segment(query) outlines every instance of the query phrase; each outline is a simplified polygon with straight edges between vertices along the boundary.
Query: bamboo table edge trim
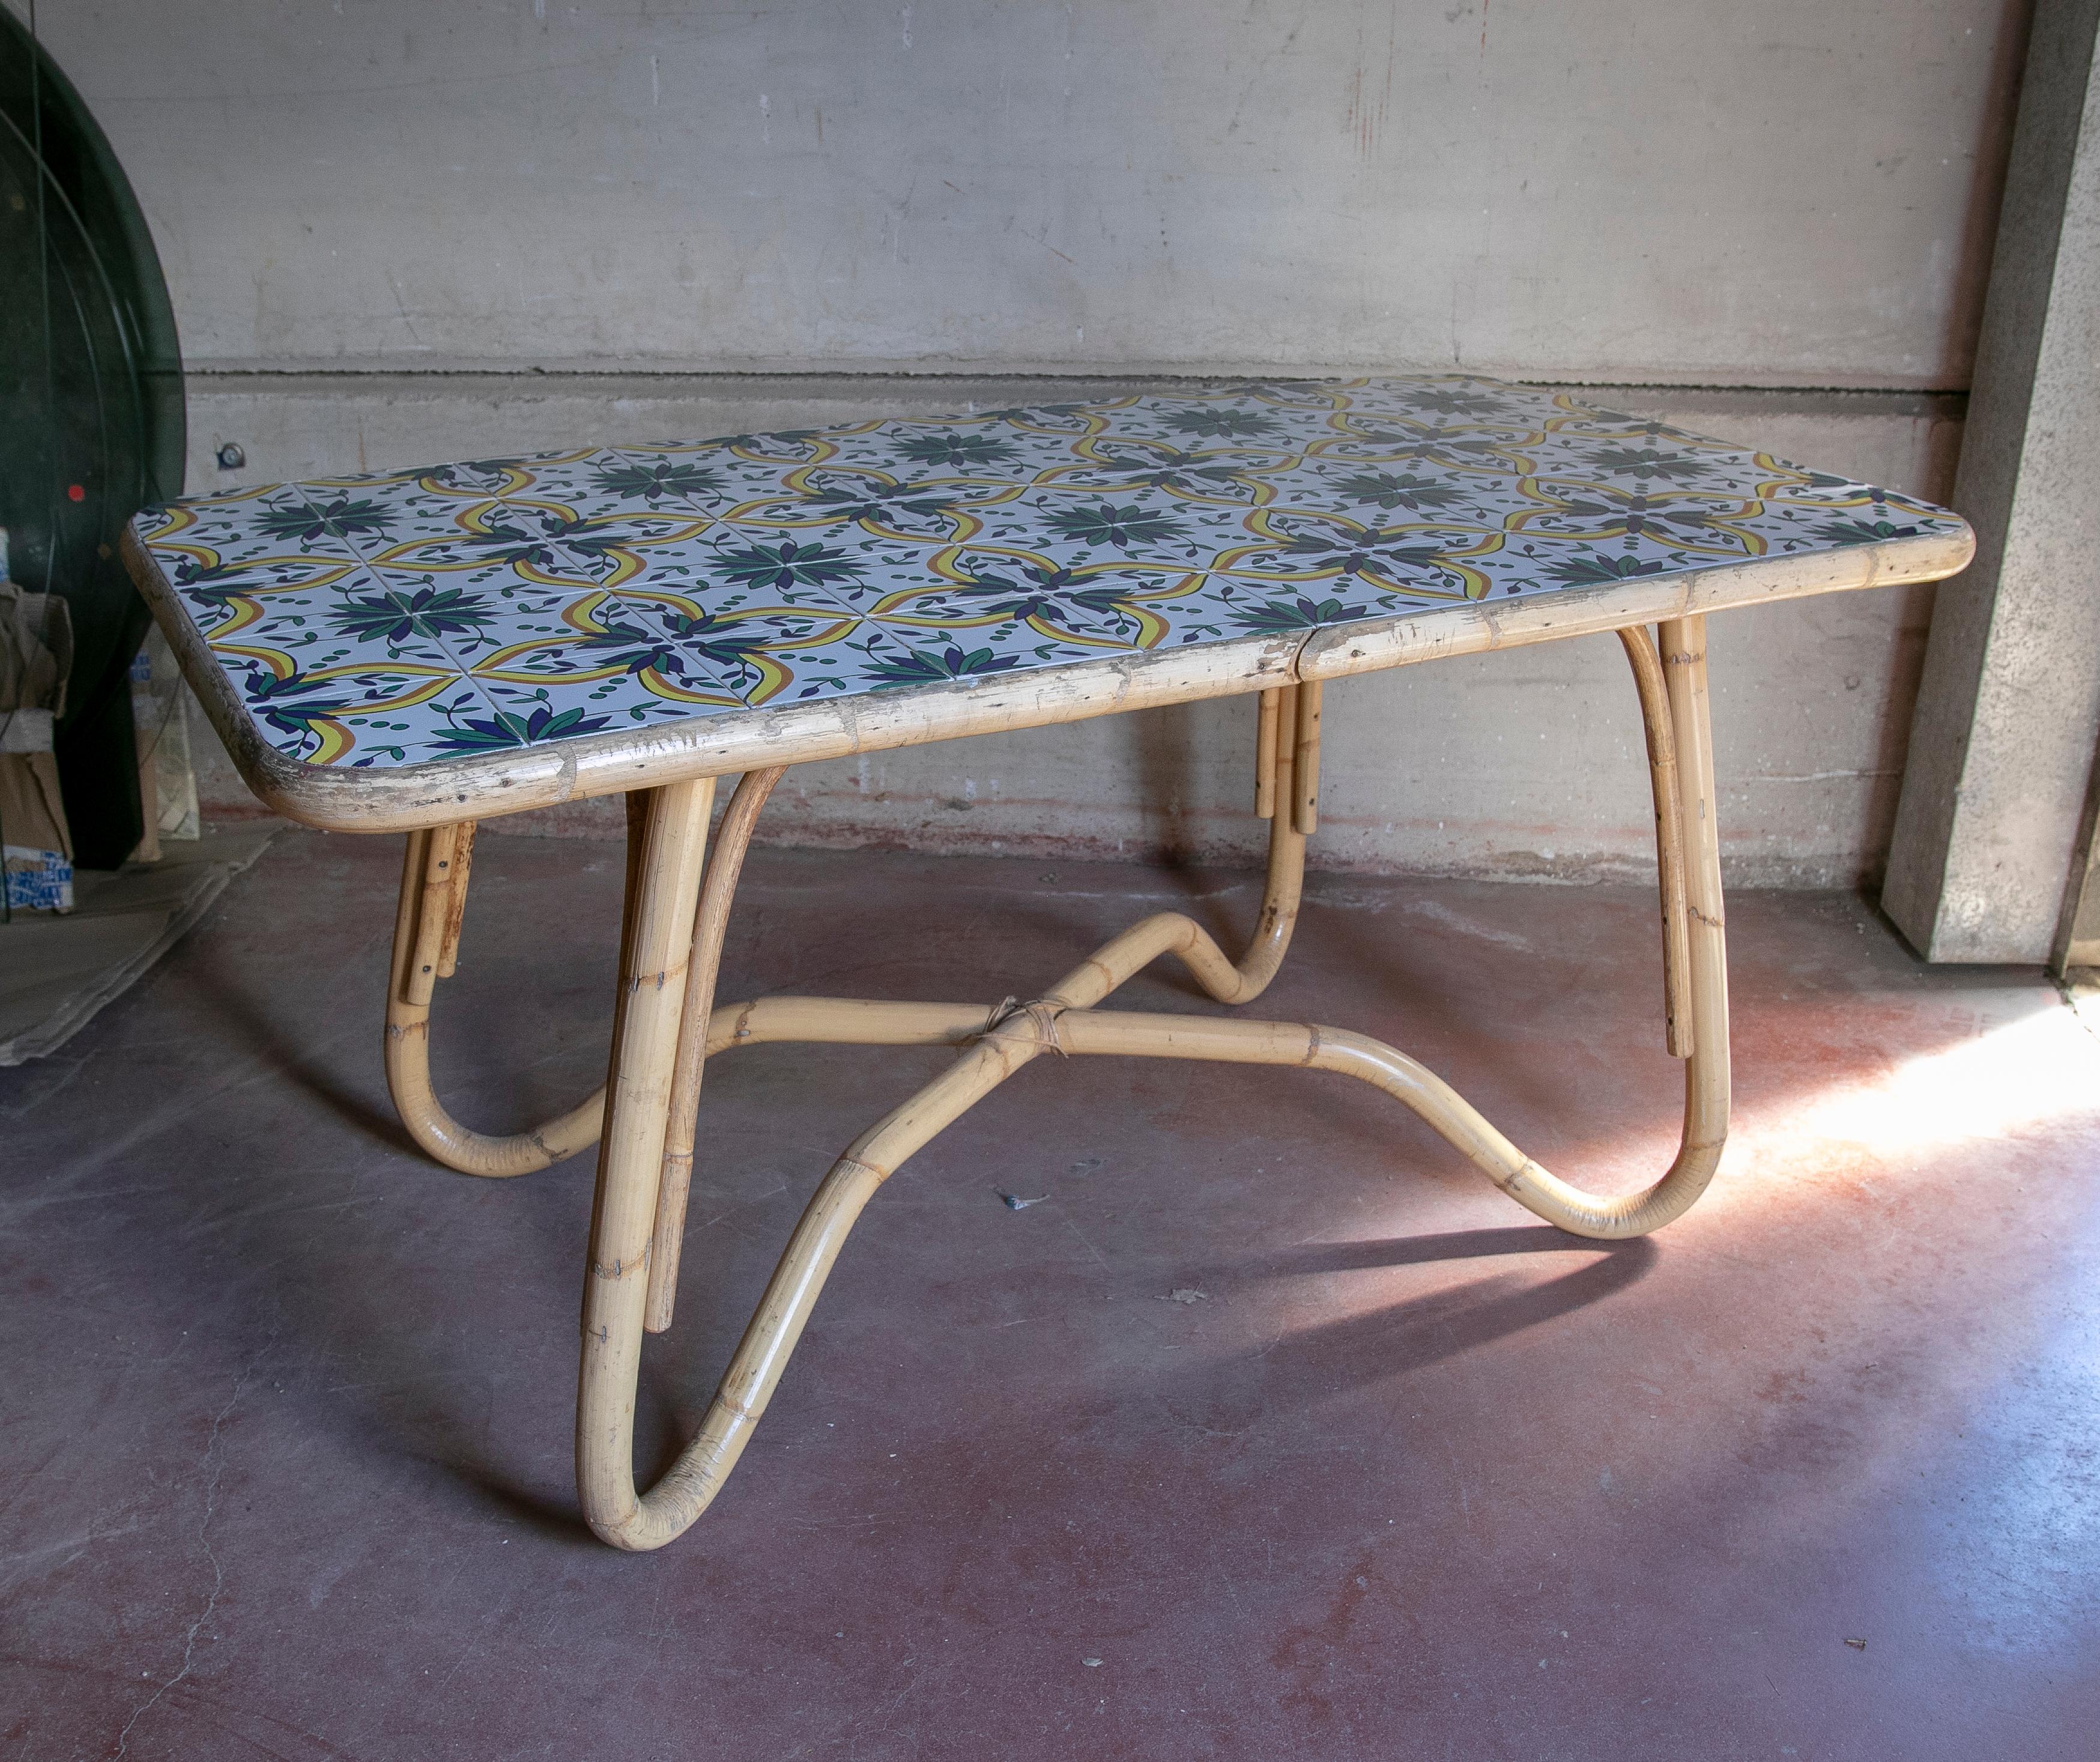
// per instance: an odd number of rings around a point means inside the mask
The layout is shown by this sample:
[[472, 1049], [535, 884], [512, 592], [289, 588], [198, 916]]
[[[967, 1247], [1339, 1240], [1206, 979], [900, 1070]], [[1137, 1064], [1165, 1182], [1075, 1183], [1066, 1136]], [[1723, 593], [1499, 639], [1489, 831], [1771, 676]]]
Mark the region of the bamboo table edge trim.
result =
[[267, 808], [298, 822], [329, 831], [404, 831], [514, 813], [610, 793], [1006, 730], [1017, 730], [1368, 672], [1800, 597], [1941, 579], [1965, 567], [1975, 550], [1974, 534], [1962, 531], [1837, 547], [1504, 602], [1480, 601], [1285, 635], [1234, 638], [1035, 669], [973, 684], [913, 687], [810, 704], [731, 712], [642, 731], [615, 731], [525, 749], [381, 770], [339, 769], [296, 761], [268, 746], [155, 559], [127, 526], [120, 541], [126, 565], [198, 691], [206, 713], [247, 784]]

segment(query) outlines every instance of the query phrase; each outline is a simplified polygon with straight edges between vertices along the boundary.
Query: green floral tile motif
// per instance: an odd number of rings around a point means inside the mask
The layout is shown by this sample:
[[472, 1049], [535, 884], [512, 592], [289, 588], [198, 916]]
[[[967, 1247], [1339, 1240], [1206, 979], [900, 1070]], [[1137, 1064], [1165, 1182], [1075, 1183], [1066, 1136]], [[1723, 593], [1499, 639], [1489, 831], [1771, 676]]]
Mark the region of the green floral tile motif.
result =
[[1195, 391], [475, 461], [200, 497], [140, 514], [135, 526], [271, 747], [311, 764], [393, 767], [761, 707], [925, 686], [956, 687], [1115, 653], [1314, 630], [1493, 598], [1532, 597], [1961, 528], [1945, 511], [1890, 492], [1578, 402], [1462, 374], [1343, 382], [1262, 381]]

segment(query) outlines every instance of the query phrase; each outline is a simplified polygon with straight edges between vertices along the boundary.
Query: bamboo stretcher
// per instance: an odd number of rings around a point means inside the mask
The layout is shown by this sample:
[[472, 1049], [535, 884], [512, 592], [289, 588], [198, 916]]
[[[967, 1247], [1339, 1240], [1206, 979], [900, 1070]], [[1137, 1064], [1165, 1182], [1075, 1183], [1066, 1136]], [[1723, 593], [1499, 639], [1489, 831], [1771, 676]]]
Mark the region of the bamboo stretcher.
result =
[[[1586, 1192], [1529, 1159], [1442, 1079], [1405, 1053], [1366, 1036], [1323, 1025], [1104, 1009], [1110, 994], [1152, 962], [1171, 954], [1221, 1004], [1253, 1002], [1280, 969], [1300, 909], [1307, 839], [1316, 831], [1322, 684], [1309, 679], [1260, 692], [1255, 763], [1255, 811], [1270, 823], [1267, 875], [1260, 913], [1237, 961], [1188, 916], [1154, 914], [1114, 938], [1032, 1000], [955, 1004], [792, 996], [717, 1004], [714, 994], [734, 892], [754, 828], [785, 766], [745, 771], [707, 855], [715, 779], [680, 780], [630, 793], [629, 877], [610, 1073], [607, 1086], [542, 1125], [510, 1136], [483, 1135], [457, 1122], [437, 1098], [430, 1075], [430, 1013], [437, 983], [454, 972], [470, 872], [474, 821], [420, 828], [408, 835], [386, 1010], [385, 1053], [388, 1086], [408, 1130], [426, 1154], [460, 1172], [500, 1178], [538, 1170], [599, 1142], [598, 1181], [586, 1272], [576, 1426], [579, 1495], [591, 1530], [621, 1549], [652, 1550], [677, 1538], [704, 1512], [726, 1482], [762, 1416], [854, 1224], [884, 1182], [942, 1130], [1045, 1052], [1291, 1066], [1355, 1076], [1409, 1107], [1507, 1195], [1546, 1221], [1577, 1235], [1611, 1241], [1647, 1234], [1684, 1213], [1711, 1181], [1727, 1137], [1730, 1100], [1728, 1000], [1703, 616], [1662, 622], [1619, 628], [1642, 716], [1653, 798], [1658, 859], [1665, 1046], [1686, 1067], [1681, 1146], [1668, 1169], [1647, 1189], [1609, 1198]], [[638, 1489], [632, 1465], [634, 1411], [642, 1337], [671, 1327], [705, 1062], [732, 1050], [769, 1043], [952, 1046], [955, 1063], [849, 1144], [810, 1199], [696, 1433], [654, 1487]]]

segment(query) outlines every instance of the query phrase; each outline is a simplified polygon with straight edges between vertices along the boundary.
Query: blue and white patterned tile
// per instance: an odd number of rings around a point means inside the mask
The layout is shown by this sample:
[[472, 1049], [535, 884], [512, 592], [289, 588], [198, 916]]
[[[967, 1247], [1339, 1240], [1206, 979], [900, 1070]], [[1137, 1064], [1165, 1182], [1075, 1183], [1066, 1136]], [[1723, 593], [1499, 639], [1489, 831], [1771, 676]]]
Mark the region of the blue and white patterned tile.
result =
[[1412, 523], [1448, 523], [1498, 528], [1508, 511], [1520, 502], [1500, 492], [1500, 481], [1473, 483], [1405, 461], [1360, 461], [1325, 458], [1292, 479], [1290, 493], [1270, 506], [1274, 511], [1327, 512], [1370, 526], [1400, 526]]
[[[395, 621], [379, 629], [324, 614], [296, 631], [247, 632], [222, 640], [214, 649], [267, 738], [289, 756], [331, 764], [405, 763], [442, 756], [446, 749], [439, 735], [451, 711], [485, 707], [485, 700], [443, 649]], [[375, 596], [389, 612], [386, 596]]]
[[708, 522], [690, 512], [648, 510], [589, 519], [572, 519], [546, 506], [492, 502], [475, 513], [473, 531], [454, 538], [392, 550], [380, 563], [390, 572], [456, 579], [483, 588], [567, 588], [580, 593], [633, 577], [652, 567], [676, 573], [708, 528]]
[[[610, 662], [584, 660], [589, 655], [607, 656], [626, 645], [660, 643], [669, 619], [705, 610], [704, 599], [668, 591], [673, 584], [645, 592], [640, 578], [629, 576], [619, 586], [623, 570], [601, 581], [585, 580], [578, 563], [563, 566], [573, 579], [528, 582], [491, 594], [470, 651], [476, 668], [520, 648], [545, 658], [533, 664], [540, 669], [568, 672], [581, 666], [599, 669]], [[638, 668], [644, 663], [631, 656], [621, 665]]]
[[748, 700], [752, 705], [847, 696], [907, 685], [994, 678], [1029, 669], [1097, 658], [1105, 653], [1126, 651], [1131, 645], [1121, 642], [1078, 640], [1033, 625], [1024, 617], [923, 618], [908, 616], [889, 620], [854, 620], [836, 626], [840, 634], [828, 640], [774, 645], [750, 660], [765, 667], [762, 677], [752, 678]]
[[737, 473], [733, 497], [725, 494], [714, 510], [731, 532], [761, 541], [772, 536], [804, 537], [849, 545], [863, 535], [928, 551], [966, 537], [989, 521], [996, 521], [1021, 492], [1015, 484], [977, 481], [959, 474], [888, 470], [875, 463], [846, 465], [835, 461], [792, 471]]
[[371, 585], [362, 564], [351, 559], [307, 558], [262, 569], [236, 564], [206, 565], [185, 553], [169, 559], [168, 575], [195, 625], [210, 643], [262, 627], [296, 626], [334, 606], [342, 595]]
[[605, 448], [489, 459], [405, 471], [342, 478], [304, 486], [319, 514], [377, 567], [417, 569], [428, 565], [457, 566], [478, 550], [558, 541], [653, 511], [647, 499], [620, 492], [627, 462]]
[[847, 691], [876, 691], [908, 686], [991, 678], [1014, 672], [1099, 659], [1104, 653], [1123, 651], [1121, 646], [1083, 643], [1047, 636], [1022, 622], [1011, 622], [989, 628], [960, 625], [944, 630], [887, 625], [871, 629], [859, 673], [846, 682]]
[[[1529, 595], [1958, 528], [1951, 516], [1909, 499], [1636, 418], [1460, 374], [1352, 384], [1245, 382], [1169, 398], [1133, 398], [497, 460], [234, 493], [140, 517], [139, 528], [201, 629], [272, 657], [261, 703], [292, 704], [264, 732], [284, 749], [338, 762], [411, 762], [390, 753], [490, 749], [752, 704], [1061, 665], [1114, 647], [1156, 647], [1349, 622], [1485, 596]], [[347, 665], [379, 685], [404, 665], [397, 635], [477, 674], [476, 696], [442, 693], [400, 711], [338, 704], [335, 722], [294, 710], [343, 697]], [[393, 715], [408, 724], [388, 749], [362, 744], [345, 716]]]
[[351, 544], [367, 561], [373, 561], [398, 546], [460, 533], [470, 513], [494, 499], [487, 494], [444, 492], [430, 488], [418, 475], [395, 472], [294, 486], [304, 492], [315, 523], [338, 540]]
[[870, 620], [915, 642], [924, 642], [929, 633], [948, 640], [963, 640], [969, 631], [1020, 624], [1044, 639], [1075, 644], [1093, 650], [1173, 646], [1189, 631], [1206, 640], [1235, 634], [1218, 621], [1238, 604], [1229, 585], [1220, 600], [1216, 587], [1202, 571], [1135, 567], [1098, 562], [1070, 568], [972, 551], [950, 567], [963, 577], [896, 591], [870, 607]]
[[1323, 627], [1462, 603], [1467, 595], [1440, 578], [1395, 587], [1374, 579], [1332, 573], [1316, 577], [1280, 578], [1251, 570], [1242, 573], [1215, 573], [1200, 580], [1175, 612], [1171, 642], [1176, 647], [1189, 638], [1206, 641], [1259, 635], [1304, 634]]
[[678, 563], [651, 567], [638, 586], [686, 601], [680, 610], [706, 609], [740, 614], [757, 607], [805, 612], [816, 616], [855, 611], [855, 585], [907, 565], [915, 575], [924, 572], [919, 547], [885, 546], [861, 534], [843, 542], [838, 535], [804, 531], [791, 534], [761, 529], [738, 530], [717, 524], [703, 544], [689, 549]]
[[564, 737], [623, 726], [669, 722], [739, 706], [742, 696], [689, 638], [692, 621], [660, 598], [596, 589], [581, 596], [532, 599], [522, 592], [508, 597], [488, 634], [492, 645], [476, 651], [472, 676], [510, 719], [502, 729], [525, 731], [534, 740]]
[[[1068, 658], [1138, 646], [1134, 639], [1115, 630], [1109, 620], [1086, 620], [1086, 604], [1072, 599], [1072, 592], [1057, 594], [983, 592], [992, 580], [982, 578], [959, 590], [957, 583], [930, 591], [916, 586], [898, 590], [867, 610], [864, 622], [915, 647], [960, 642], [973, 648], [989, 643], [996, 655], [1023, 654], [1038, 657], [1030, 665], [1047, 665], [1054, 649], [1072, 649]], [[1062, 619], [1054, 615], [1058, 601], [1072, 600]], [[1074, 628], [1087, 620], [1096, 622], [1096, 629]]]
[[920, 477], [977, 484], [1009, 484], [1030, 457], [1023, 445], [992, 420], [939, 418], [920, 423], [889, 423], [840, 448], [838, 462], [882, 470], [900, 478]]
[[499, 499], [510, 508], [537, 512], [545, 525], [561, 528], [611, 528], [633, 517], [694, 518], [699, 513], [671, 489], [666, 476], [673, 480], [688, 474], [655, 472], [624, 453], [611, 448], [597, 448], [540, 461], [530, 468], [530, 482], [508, 486]]
[[393, 600], [422, 634], [444, 647], [465, 669], [488, 654], [532, 636], [545, 636], [562, 628], [561, 616], [568, 607], [589, 596], [590, 590], [576, 583], [530, 578], [508, 563], [490, 563], [476, 569], [427, 569], [416, 572], [383, 569], [373, 572]]
[[1262, 506], [1289, 482], [1283, 474], [1292, 461], [1246, 445], [1189, 441], [1184, 437], [1156, 440], [1112, 435], [1089, 445], [1084, 455], [1039, 475], [1038, 485], [1112, 501], [1150, 491], [1199, 508], [1218, 508], [1241, 515]]
[[735, 498], [736, 480], [718, 447], [635, 446], [623, 444], [608, 448], [593, 477], [597, 488], [618, 492], [627, 506], [664, 514], [685, 514], [710, 519]]
[[[473, 681], [495, 707], [494, 726], [467, 726], [455, 740], [456, 749], [484, 750], [506, 744], [527, 745], [627, 728], [672, 724], [741, 708], [742, 700], [696, 668], [671, 644], [643, 646], [651, 658], [632, 669], [607, 666], [614, 651], [576, 646], [557, 653], [537, 652], [525, 659], [546, 666], [483, 665]], [[629, 647], [616, 651], [632, 656], [638, 651]]]
[[772, 607], [757, 598], [737, 612], [708, 610], [696, 616], [665, 616], [664, 629], [696, 662], [707, 667], [741, 703], [754, 707], [778, 700], [797, 700], [816, 695], [835, 695], [851, 688], [871, 643], [879, 648], [886, 640], [880, 630], [836, 607]]
[[1107, 497], [1060, 486], [1030, 491], [1011, 510], [1000, 536], [1003, 540], [1065, 567], [1103, 563], [1129, 567], [1185, 570], [1205, 568], [1219, 552], [1247, 541], [1246, 509], [1198, 504], [1158, 489], [1143, 488]]
[[631, 466], [652, 477], [665, 479], [689, 505], [711, 511], [721, 502], [733, 503], [749, 494], [761, 493], [789, 472], [819, 462], [831, 449], [815, 430], [796, 430], [769, 434], [731, 435], [700, 441], [620, 441], [613, 448]]
[[359, 560], [355, 548], [315, 522], [306, 499], [288, 486], [277, 486], [152, 510], [139, 516], [140, 537], [161, 559], [169, 580], [202, 625], [222, 621], [228, 601], [236, 596], [324, 590], [355, 573]]

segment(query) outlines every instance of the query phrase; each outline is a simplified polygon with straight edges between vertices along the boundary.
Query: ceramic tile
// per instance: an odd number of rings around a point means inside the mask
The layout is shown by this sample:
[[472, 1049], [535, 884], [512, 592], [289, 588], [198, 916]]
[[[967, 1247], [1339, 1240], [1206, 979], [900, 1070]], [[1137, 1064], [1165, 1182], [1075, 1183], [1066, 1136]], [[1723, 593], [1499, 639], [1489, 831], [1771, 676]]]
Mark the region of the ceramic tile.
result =
[[292, 486], [275, 486], [182, 505], [139, 517], [139, 536], [162, 561], [162, 566], [205, 629], [222, 622], [234, 599], [324, 589], [355, 574], [359, 556], [355, 546], [315, 519], [307, 499]]
[[1100, 649], [1155, 647], [1189, 614], [1204, 579], [1200, 573], [1180, 570], [1152, 570], [1102, 564], [1073, 567], [969, 550], [946, 566], [948, 578], [894, 591], [867, 607], [868, 619], [908, 642], [965, 640], [968, 633], [1022, 625], [1040, 638]]
[[536, 651], [478, 669], [472, 682], [495, 706], [494, 726], [474, 722], [454, 740], [452, 750], [484, 750], [599, 733], [615, 728], [675, 722], [742, 708], [742, 699], [718, 684], [712, 673], [698, 667], [675, 645], [658, 643], [622, 647], [614, 651], [577, 644], [561, 651]]
[[774, 703], [1060, 665], [1116, 649], [1148, 649], [1343, 624], [1489, 597], [1530, 596], [1959, 528], [1953, 517], [1906, 497], [1575, 400], [1458, 374], [1353, 382], [1280, 382], [684, 442], [590, 448], [236, 492], [142, 514], [137, 528], [280, 751], [320, 763], [383, 765]]
[[786, 700], [873, 691], [907, 686], [990, 678], [1017, 671], [1099, 657], [1103, 652], [1128, 651], [1127, 643], [1076, 641], [1049, 634], [1024, 620], [1004, 619], [995, 621], [935, 623], [861, 621], [851, 634], [799, 656], [795, 678], [774, 696]]
[[666, 615], [664, 625], [687, 653], [712, 672], [743, 703], [755, 708], [775, 700], [797, 701], [817, 696], [834, 696], [866, 687], [859, 683], [871, 655], [886, 652], [892, 641], [880, 628], [828, 603], [796, 607], [774, 603], [761, 594], [736, 609], [709, 609], [696, 616]]
[[1106, 563], [1183, 571], [1206, 569], [1220, 553], [1250, 541], [1247, 519], [1256, 509], [1195, 502], [1168, 489], [1144, 486], [1101, 495], [1060, 482], [1030, 490], [987, 526], [983, 539], [1063, 567], [1075, 567]]
[[1194, 583], [1172, 619], [1174, 641], [1220, 639], [1258, 634], [1304, 633], [1324, 626], [1449, 605], [1466, 597], [1452, 585], [1428, 583], [1408, 591], [1388, 587], [1376, 581], [1330, 571], [1317, 575], [1273, 576], [1251, 566], [1238, 572], [1212, 573]]
[[[725, 502], [736, 500], [737, 481], [719, 444], [624, 445], [611, 449], [598, 479], [600, 488], [616, 490], [628, 503], [668, 512], [687, 511], [711, 515]], [[761, 489], [768, 475], [780, 467], [739, 461], [749, 474], [754, 491]]]
[[324, 607], [276, 616], [215, 640], [213, 651], [267, 739], [286, 755], [324, 764], [406, 764], [443, 755], [443, 731], [454, 716], [488, 713], [488, 700], [443, 648], [419, 633], [390, 596], [375, 589], [368, 594], [338, 595]]

